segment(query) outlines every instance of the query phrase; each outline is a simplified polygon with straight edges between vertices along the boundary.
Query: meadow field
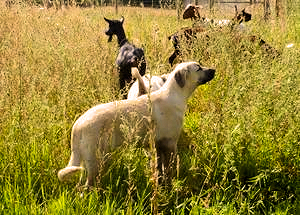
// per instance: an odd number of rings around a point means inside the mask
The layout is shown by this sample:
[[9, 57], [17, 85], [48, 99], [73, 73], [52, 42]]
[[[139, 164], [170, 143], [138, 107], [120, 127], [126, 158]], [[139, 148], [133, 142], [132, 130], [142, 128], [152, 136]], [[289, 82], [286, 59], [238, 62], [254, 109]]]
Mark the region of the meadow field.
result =
[[[147, 72], [153, 75], [169, 73], [173, 68], [167, 62], [174, 47], [167, 37], [183, 27], [193, 25], [190, 20], [178, 20], [176, 10], [123, 7], [119, 7], [117, 15], [113, 7], [78, 8], [72, 7], [59, 10], [20, 5], [8, 9], [2, 5], [0, 9], [0, 214], [152, 214], [157, 212], [166, 214], [300, 214], [300, 208], [300, 56], [300, 16], [299, 1], [290, 1], [285, 20], [277, 19], [272, 13], [271, 20], [264, 22], [261, 5], [246, 8], [253, 14], [253, 20], [246, 24], [251, 31], [243, 33], [234, 32], [227, 28], [213, 28], [205, 35], [199, 34], [191, 47], [183, 47], [182, 61], [197, 61], [206, 67], [216, 67], [216, 76], [211, 82], [198, 88], [189, 101], [178, 148], [176, 173], [170, 185], [161, 184], [154, 190], [149, 162], [145, 152], [133, 140], [130, 127], [127, 131], [129, 137], [125, 146], [110, 154], [109, 166], [104, 166], [95, 189], [83, 193], [78, 185], [79, 175], [69, 182], [59, 183], [57, 172], [66, 166], [70, 157], [70, 135], [73, 124], [80, 115], [96, 104], [114, 101], [122, 97], [118, 90], [118, 76], [115, 61], [118, 50], [116, 37], [110, 44], [104, 32], [108, 25], [102, 17], [117, 19], [125, 17], [124, 27], [128, 39], [136, 45], [144, 48], [147, 62]], [[276, 57], [265, 52], [259, 45], [243, 38], [243, 34], [258, 35], [281, 53]], [[233, 18], [233, 12], [225, 14], [217, 9], [211, 16], [219, 18]], [[285, 47], [291, 43], [295, 45], [290, 48]]]

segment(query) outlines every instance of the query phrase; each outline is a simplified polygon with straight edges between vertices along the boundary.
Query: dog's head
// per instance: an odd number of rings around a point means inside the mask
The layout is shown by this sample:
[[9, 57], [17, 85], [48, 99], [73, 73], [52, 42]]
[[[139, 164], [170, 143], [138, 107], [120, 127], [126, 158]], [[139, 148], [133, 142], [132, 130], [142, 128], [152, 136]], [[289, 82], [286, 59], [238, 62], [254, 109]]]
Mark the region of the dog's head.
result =
[[104, 17], [104, 19], [109, 25], [109, 29], [105, 31], [105, 33], [108, 37], [109, 36], [108, 42], [111, 42], [113, 34], [114, 35], [118, 35], [119, 33], [124, 31], [123, 27], [124, 17], [123, 17], [119, 20], [111, 20]]
[[195, 62], [188, 62], [184, 63], [178, 64], [174, 71], [174, 78], [176, 82], [176, 84], [181, 88], [185, 90], [188, 95], [189, 96], [198, 86], [206, 83], [213, 79], [215, 74], [215, 69], [202, 67], [201, 65]]

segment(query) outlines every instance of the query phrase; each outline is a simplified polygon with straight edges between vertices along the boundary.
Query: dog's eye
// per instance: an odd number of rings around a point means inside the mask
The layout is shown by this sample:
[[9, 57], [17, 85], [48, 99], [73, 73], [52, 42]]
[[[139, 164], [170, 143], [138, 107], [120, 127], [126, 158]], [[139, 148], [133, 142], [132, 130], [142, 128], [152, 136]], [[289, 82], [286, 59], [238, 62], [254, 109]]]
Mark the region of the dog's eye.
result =
[[198, 65], [198, 67], [197, 71], [201, 71], [202, 70], [201, 66]]

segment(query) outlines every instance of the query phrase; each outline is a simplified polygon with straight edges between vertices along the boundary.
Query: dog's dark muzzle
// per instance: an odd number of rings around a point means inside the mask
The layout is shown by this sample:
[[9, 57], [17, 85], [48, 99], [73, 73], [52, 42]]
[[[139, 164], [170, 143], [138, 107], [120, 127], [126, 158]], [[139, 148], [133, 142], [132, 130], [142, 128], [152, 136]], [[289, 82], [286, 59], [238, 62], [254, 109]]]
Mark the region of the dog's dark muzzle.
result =
[[207, 77], [208, 77], [208, 81], [212, 80], [214, 77], [215, 73], [215, 69], [210, 69], [205, 72]]
[[199, 84], [204, 84], [208, 82], [214, 78], [215, 73], [215, 69], [208, 69], [202, 72], [204, 72], [204, 77], [199, 80]]

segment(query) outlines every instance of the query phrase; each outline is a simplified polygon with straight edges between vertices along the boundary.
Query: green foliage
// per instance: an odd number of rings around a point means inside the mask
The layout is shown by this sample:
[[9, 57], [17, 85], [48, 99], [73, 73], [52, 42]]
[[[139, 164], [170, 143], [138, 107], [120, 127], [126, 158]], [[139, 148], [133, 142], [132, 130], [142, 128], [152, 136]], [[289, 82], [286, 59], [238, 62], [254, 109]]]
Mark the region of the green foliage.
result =
[[[70, 135], [73, 124], [82, 113], [94, 105], [119, 99], [117, 70], [114, 63], [118, 50], [116, 39], [108, 43], [104, 30], [108, 27], [102, 17], [114, 18], [125, 17], [124, 26], [128, 39], [145, 50], [149, 71], [153, 74], [169, 73], [172, 69], [166, 61], [174, 48], [167, 37], [183, 26], [191, 26], [190, 21], [177, 20], [176, 11], [120, 7], [116, 16], [112, 7], [86, 9], [70, 8], [66, 10], [42, 10], [22, 6], [9, 9], [1, 6], [0, 15], [0, 183], [0, 214], [151, 214], [152, 190], [148, 156], [143, 149], [136, 146], [137, 139], [131, 136], [130, 124], [122, 128], [129, 134], [125, 146], [110, 155], [109, 166], [104, 166], [95, 189], [89, 192], [80, 192], [81, 188], [74, 188], [80, 176], [68, 183], [59, 183], [56, 172], [67, 164], [70, 154]], [[189, 101], [182, 133], [178, 145], [179, 158], [176, 173], [170, 186], [159, 185], [157, 198], [159, 210], [165, 214], [295, 214], [300, 211], [299, 196], [300, 138], [299, 103], [300, 87], [299, 69], [300, 47], [299, 28], [300, 13], [294, 7], [285, 21], [285, 28], [278, 19], [268, 23], [263, 23], [259, 7], [252, 23], [248, 24], [254, 34], [258, 35], [282, 53], [275, 59], [263, 51], [257, 43], [252, 43], [244, 37], [227, 29], [212, 29], [205, 35], [200, 34], [190, 47], [182, 45], [183, 53], [182, 60], [195, 60], [206, 66], [215, 66], [217, 70], [216, 77], [209, 84], [199, 87]], [[287, 43], [295, 43], [294, 48], [285, 48]]]

